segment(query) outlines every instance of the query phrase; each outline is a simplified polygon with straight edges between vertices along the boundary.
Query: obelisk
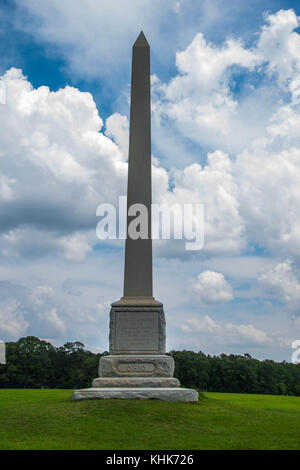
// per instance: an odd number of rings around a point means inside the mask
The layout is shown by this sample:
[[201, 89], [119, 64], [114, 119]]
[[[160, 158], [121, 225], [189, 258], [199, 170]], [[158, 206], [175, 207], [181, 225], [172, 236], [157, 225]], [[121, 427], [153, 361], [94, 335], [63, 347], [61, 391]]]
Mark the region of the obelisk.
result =
[[147, 226], [148, 238], [131, 239], [128, 235], [128, 227], [134, 216], [127, 216], [127, 235], [125, 253], [124, 297], [152, 297], [152, 250], [151, 227], [151, 120], [150, 97], [150, 50], [149, 45], [142, 31], [133, 46], [132, 63], [130, 124], [128, 178], [127, 201], [127, 213], [134, 204], [143, 204], [148, 214]]
[[[165, 353], [165, 316], [162, 304], [154, 299], [152, 289], [152, 250], [151, 227], [151, 119], [150, 96], [150, 47], [142, 31], [133, 46], [132, 57], [132, 68], [129, 147], [127, 202], [127, 236], [125, 246], [124, 290], [122, 299], [112, 304], [110, 314], [109, 355], [101, 357], [99, 365], [99, 377], [93, 380], [92, 388], [73, 391], [73, 400], [119, 398], [157, 399], [171, 401], [197, 401], [199, 395], [195, 390], [181, 388], [178, 379], [174, 378], [174, 359]], [[141, 229], [140, 236], [131, 236], [130, 227], [136, 216], [136, 209], [142, 206], [147, 216], [142, 220], [147, 230], [147, 234]]]

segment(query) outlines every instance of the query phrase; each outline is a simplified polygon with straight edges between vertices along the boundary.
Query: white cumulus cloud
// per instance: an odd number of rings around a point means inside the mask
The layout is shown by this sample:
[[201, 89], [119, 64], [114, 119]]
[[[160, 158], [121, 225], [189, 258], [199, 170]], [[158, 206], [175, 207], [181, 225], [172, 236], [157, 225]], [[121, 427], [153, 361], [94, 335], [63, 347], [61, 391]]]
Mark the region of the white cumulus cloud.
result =
[[210, 317], [208, 315], [198, 318], [188, 318], [181, 326], [182, 331], [189, 335], [191, 343], [192, 344], [199, 347], [201, 344], [201, 338], [197, 339], [195, 333], [211, 335], [216, 343], [226, 345], [242, 344], [251, 345], [263, 345], [273, 341], [265, 332], [256, 328], [251, 324], [233, 324], [229, 322], [225, 323], [217, 323]]
[[231, 287], [224, 277], [222, 273], [215, 272], [211, 271], [204, 271], [198, 275], [196, 281], [194, 281], [192, 286], [193, 290], [200, 298], [203, 303], [210, 304], [227, 302], [233, 299], [233, 295]]
[[299, 310], [300, 296], [300, 283], [299, 274], [293, 268], [293, 263], [289, 260], [278, 264], [272, 269], [260, 275], [259, 280], [265, 288], [266, 293], [285, 302], [289, 305]]

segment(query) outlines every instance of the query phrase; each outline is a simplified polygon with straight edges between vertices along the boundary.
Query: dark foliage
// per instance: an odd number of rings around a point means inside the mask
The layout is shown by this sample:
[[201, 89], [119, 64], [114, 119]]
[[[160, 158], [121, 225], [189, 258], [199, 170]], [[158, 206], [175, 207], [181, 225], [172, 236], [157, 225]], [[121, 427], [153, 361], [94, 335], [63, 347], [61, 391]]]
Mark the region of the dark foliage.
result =
[[266, 360], [260, 361], [252, 357], [248, 354], [240, 355], [232, 355], [221, 354], [218, 356], [207, 356], [201, 352], [196, 353], [192, 351], [172, 351], [169, 353], [173, 356], [176, 365], [175, 370], [175, 375], [185, 386], [207, 391], [234, 393], [248, 393], [284, 395], [287, 394], [300, 396], [300, 364], [293, 364], [285, 361], [278, 363], [271, 360]]
[[[300, 395], [300, 364], [297, 365], [285, 362], [277, 363], [271, 360], [260, 361], [253, 358], [248, 354], [240, 355], [232, 355], [206, 356], [203, 352], [183, 351], [172, 351], [168, 354], [173, 356], [176, 365], [175, 370], [175, 375], [184, 386], [208, 391], [242, 393], [279, 394]], [[69, 342], [60, 347], [56, 347], [31, 335], [16, 342], [6, 343], [6, 365], [0, 365], [0, 388], [57, 388], [57, 389], [90, 387], [92, 379], [98, 376], [97, 370], [101, 354], [96, 354], [84, 349], [84, 345], [79, 342]], [[105, 351], [102, 355], [109, 354]]]
[[28, 336], [17, 341], [6, 343], [6, 365], [0, 365], [0, 388], [55, 388], [59, 389], [72, 388], [80, 388], [91, 386], [91, 379], [96, 377], [100, 355], [85, 350], [83, 344], [79, 342], [69, 342], [60, 347], [56, 348], [49, 343], [32, 336]]

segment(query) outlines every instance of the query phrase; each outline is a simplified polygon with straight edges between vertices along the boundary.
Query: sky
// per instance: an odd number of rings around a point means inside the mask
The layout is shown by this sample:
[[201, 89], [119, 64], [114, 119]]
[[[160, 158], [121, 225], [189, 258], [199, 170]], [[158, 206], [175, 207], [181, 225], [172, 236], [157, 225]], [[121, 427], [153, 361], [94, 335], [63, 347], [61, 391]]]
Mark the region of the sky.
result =
[[118, 196], [126, 194], [130, 95], [131, 48], [140, 31], [144, 31], [151, 48], [152, 158], [153, 201], [167, 204], [197, 202], [204, 204], [205, 217], [203, 250], [187, 252], [181, 240], [154, 240], [154, 297], [164, 304], [167, 326], [167, 350], [186, 349], [212, 354], [249, 354], [260, 359], [291, 360], [293, 342], [300, 337], [300, 2], [277, 0], [201, 0], [113, 0], [47, 0], [2, 0], [0, 7], [0, 302], [0, 340], [15, 341], [24, 336], [34, 335], [57, 346], [69, 341], [82, 341], [87, 349], [97, 352], [108, 350], [109, 305], [123, 296], [124, 240], [99, 240], [96, 235], [98, 205], [104, 203], [117, 204]]

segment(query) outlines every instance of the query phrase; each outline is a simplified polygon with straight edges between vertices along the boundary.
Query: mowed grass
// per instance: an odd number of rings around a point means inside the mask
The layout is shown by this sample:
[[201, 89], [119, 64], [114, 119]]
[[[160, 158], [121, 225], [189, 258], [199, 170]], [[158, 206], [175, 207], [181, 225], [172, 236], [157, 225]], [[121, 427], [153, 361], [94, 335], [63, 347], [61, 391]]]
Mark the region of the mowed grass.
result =
[[209, 393], [200, 396], [198, 403], [171, 403], [158, 401], [130, 400], [103, 400], [71, 402], [72, 390], [0, 390], [0, 449], [38, 449], [45, 450], [98, 449], [115, 450], [146, 449], [165, 450], [186, 449], [190, 450], [201, 449], [300, 449], [300, 397], [235, 394]]

